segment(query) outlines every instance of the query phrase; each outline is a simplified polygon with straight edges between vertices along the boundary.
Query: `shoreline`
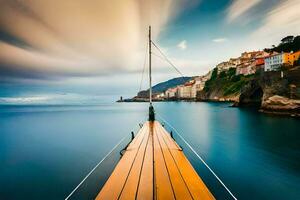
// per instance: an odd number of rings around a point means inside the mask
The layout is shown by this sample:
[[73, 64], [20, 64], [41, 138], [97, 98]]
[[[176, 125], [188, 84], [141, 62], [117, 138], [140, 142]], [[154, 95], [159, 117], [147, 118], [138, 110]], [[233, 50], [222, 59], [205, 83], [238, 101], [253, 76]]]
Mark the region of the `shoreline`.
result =
[[[164, 100], [166, 99], [162, 100], [155, 99], [151, 101], [156, 102], [209, 102], [226, 103], [233, 103], [236, 101], [230, 100], [212, 100], [214, 99], [204, 100], [188, 99], [178, 99], [174, 100], [170, 99], [171, 100]], [[115, 102], [119, 103], [123, 103], [140, 102], [149, 102], [149, 100], [147, 99], [125, 99], [123, 100], [118, 100]]]
[[[285, 117], [300, 118], [300, 114], [298, 110], [294, 110], [290, 109], [291, 110], [285, 109], [267, 109], [260, 106], [246, 105], [240, 105], [236, 104], [236, 101], [230, 100], [219, 100], [209, 99], [205, 100], [185, 99], [168, 99], [170, 100], [162, 99], [156, 99], [152, 101], [155, 102], [192, 102], [199, 103], [203, 102], [214, 103], [230, 103], [232, 104], [228, 107], [237, 108], [254, 108], [256, 109], [258, 113], [262, 113], [271, 116]], [[119, 103], [146, 103], [150, 101], [147, 99], [125, 99], [121, 101], [119, 100], [115, 102]]]

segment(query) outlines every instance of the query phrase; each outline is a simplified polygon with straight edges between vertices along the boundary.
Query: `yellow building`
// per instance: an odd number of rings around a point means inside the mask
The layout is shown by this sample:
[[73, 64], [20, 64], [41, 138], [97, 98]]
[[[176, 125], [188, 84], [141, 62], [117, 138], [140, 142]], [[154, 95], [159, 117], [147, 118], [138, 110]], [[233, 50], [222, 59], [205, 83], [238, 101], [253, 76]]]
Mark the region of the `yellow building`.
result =
[[300, 51], [298, 51], [294, 53], [285, 53], [283, 57], [284, 61], [284, 63], [286, 63], [290, 65], [293, 65], [295, 61], [297, 61], [299, 59], [300, 55]]

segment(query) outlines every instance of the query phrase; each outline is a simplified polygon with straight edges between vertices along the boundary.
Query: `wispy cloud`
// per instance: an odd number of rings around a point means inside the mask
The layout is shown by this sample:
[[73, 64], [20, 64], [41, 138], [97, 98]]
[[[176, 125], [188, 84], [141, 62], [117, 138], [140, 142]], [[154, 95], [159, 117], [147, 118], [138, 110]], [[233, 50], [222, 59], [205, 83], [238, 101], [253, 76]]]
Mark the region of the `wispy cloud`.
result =
[[118, 73], [119, 71], [133, 72], [142, 61], [142, 56], [138, 56], [144, 51], [147, 34], [147, 27], [151, 23], [153, 38], [157, 37], [164, 25], [177, 14], [184, 9], [193, 6], [196, 0], [177, 1], [174, 4], [172, 0], [148, 0], [140, 1], [122, 0], [124, 1], [115, 0], [105, 1], [107, 0], [89, 1], [82, 0], [70, 1], [61, 1], [59, 2], [50, 0], [36, 1], [21, 1], [1, 0], [0, 13], [0, 79], [4, 76], [21, 77], [25, 74], [41, 74], [44, 76], [80, 76], [103, 75]]
[[243, 15], [252, 8], [261, 2], [263, 0], [234, 0], [228, 9], [228, 13], [227, 18], [229, 22], [231, 22], [237, 19], [241, 16]]
[[267, 42], [274, 41], [278, 41], [285, 36], [290, 35], [298, 35], [300, 32], [300, 11], [299, 13], [300, 7], [300, 0], [288, 0], [282, 2], [277, 5], [270, 11], [266, 15], [261, 26], [251, 34], [252, 37], [258, 39], [263, 39], [262, 43]]
[[182, 50], [185, 50], [187, 48], [187, 44], [186, 40], [184, 40], [182, 41], [176, 46]]
[[218, 43], [222, 43], [227, 41], [228, 39], [223, 37], [221, 38], [216, 38], [212, 40], [213, 42]]

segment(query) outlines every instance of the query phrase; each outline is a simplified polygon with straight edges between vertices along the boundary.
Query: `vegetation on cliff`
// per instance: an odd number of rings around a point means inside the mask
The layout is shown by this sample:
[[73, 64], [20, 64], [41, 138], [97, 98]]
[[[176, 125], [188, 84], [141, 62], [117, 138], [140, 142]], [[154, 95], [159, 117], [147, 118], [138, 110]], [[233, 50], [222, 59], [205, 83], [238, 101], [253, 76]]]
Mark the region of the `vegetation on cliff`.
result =
[[212, 78], [205, 83], [204, 92], [205, 92], [204, 97], [208, 100], [209, 100], [216, 97], [220, 98], [228, 96], [237, 95], [239, 94], [242, 87], [252, 80], [257, 76], [259, 76], [257, 74], [245, 76], [241, 75], [236, 75], [236, 69], [234, 68], [230, 68], [227, 72], [223, 71], [218, 74], [217, 68], [214, 68], [211, 77]]

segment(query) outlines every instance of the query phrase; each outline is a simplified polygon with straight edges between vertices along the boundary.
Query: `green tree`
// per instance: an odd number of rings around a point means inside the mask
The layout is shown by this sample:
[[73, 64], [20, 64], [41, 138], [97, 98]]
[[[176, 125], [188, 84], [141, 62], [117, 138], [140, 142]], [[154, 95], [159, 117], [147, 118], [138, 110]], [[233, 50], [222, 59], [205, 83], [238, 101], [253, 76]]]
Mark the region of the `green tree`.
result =
[[214, 68], [212, 72], [212, 74], [210, 80], [215, 80], [217, 78], [218, 74], [218, 69], [216, 68]]
[[227, 72], [224, 71], [220, 72], [219, 77], [220, 78], [222, 78], [226, 77], [226, 73]]

